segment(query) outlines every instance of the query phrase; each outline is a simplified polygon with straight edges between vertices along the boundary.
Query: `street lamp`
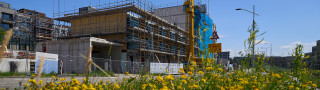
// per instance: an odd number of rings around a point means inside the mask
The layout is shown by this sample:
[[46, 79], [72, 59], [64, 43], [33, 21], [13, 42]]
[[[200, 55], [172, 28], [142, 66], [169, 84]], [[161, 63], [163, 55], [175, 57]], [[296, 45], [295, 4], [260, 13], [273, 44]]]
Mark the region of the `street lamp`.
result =
[[269, 43], [267, 42], [262, 44], [270, 44], [270, 48], [271, 46], [270, 51], [270, 58], [272, 55], [272, 43]]
[[[242, 10], [246, 11], [250, 13], [252, 13], [253, 17], [253, 22], [252, 29], [254, 34], [255, 32], [255, 15], [259, 16], [259, 15], [255, 13], [255, 5], [253, 5], [253, 12], [250, 11], [245, 9], [239, 8], [234, 10]], [[251, 61], [251, 63], [254, 69], [253, 59], [254, 61], [255, 56], [254, 51], [255, 53], [255, 35], [253, 38], [253, 43], [252, 47], [253, 47], [252, 53], [253, 55]]]

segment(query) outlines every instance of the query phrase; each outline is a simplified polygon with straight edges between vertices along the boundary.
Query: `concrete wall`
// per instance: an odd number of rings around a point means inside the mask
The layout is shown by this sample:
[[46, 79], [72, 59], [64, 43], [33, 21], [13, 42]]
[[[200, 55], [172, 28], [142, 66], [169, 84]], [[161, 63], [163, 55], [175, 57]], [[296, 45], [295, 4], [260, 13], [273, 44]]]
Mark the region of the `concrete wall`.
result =
[[186, 30], [186, 17], [188, 15], [184, 12], [183, 11], [183, 6], [176, 6], [174, 7], [162, 8], [156, 9], [154, 10], [154, 14], [168, 21], [169, 22], [174, 24], [174, 23], [179, 27], [185, 30]]
[[22, 73], [25, 72], [29, 73], [30, 71], [30, 59], [27, 61], [26, 59], [22, 59], [6, 58], [2, 58], [2, 61], [0, 63], [0, 72], [9, 72], [10, 70], [10, 62], [14, 62], [12, 63], [16, 65], [16, 68], [14, 72], [18, 72]]
[[[90, 46], [94, 47], [93, 48], [93, 52], [90, 57], [94, 57], [100, 59], [99, 63], [96, 64], [101, 65], [105, 65], [103, 64], [107, 61], [101, 59], [109, 59], [110, 57], [108, 57], [110, 46], [111, 50], [110, 54], [112, 60], [121, 60], [121, 58], [122, 44], [116, 44], [112, 42], [109, 42], [103, 39], [86, 37], [84, 38], [78, 38], [74, 39], [62, 40], [46, 42], [38, 43], [37, 46], [36, 51], [44, 52], [44, 45], [46, 49], [45, 53], [49, 53], [58, 54], [59, 56], [59, 60], [62, 60], [63, 64], [63, 73], [84, 73], [86, 69], [87, 64], [85, 58], [81, 57], [80, 54], [87, 56], [89, 49]], [[116, 69], [121, 67], [120, 62], [118, 66], [118, 64], [114, 63], [113, 67]], [[104, 68], [103, 66], [100, 67]], [[97, 52], [99, 53], [94, 53]]]
[[46, 53], [51, 53], [60, 55], [59, 56], [59, 60], [62, 60], [63, 64], [63, 73], [81, 73], [85, 72], [86, 64], [86, 60], [79, 55], [81, 54], [87, 56], [88, 51], [90, 46], [90, 40], [86, 39], [71, 39], [69, 40], [52, 41], [50, 42], [38, 43], [36, 47], [36, 51], [40, 51], [43, 52], [44, 44], [46, 44]]

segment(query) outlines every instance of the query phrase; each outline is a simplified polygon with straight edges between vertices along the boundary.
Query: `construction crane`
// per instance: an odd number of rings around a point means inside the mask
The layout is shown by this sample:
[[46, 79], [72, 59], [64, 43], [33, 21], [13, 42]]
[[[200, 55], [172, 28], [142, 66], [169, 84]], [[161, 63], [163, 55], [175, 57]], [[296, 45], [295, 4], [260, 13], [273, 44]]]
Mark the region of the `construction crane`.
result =
[[189, 54], [188, 58], [189, 57], [188, 59], [195, 59], [194, 50], [194, 37], [195, 39], [194, 32], [194, 17], [195, 19], [194, 8], [195, 8], [194, 5], [194, 0], [188, 0], [186, 1], [185, 1], [183, 6], [184, 8], [184, 10], [189, 17], [186, 17], [188, 23], [187, 27], [188, 26], [187, 28], [189, 29], [189, 49], [188, 56]]

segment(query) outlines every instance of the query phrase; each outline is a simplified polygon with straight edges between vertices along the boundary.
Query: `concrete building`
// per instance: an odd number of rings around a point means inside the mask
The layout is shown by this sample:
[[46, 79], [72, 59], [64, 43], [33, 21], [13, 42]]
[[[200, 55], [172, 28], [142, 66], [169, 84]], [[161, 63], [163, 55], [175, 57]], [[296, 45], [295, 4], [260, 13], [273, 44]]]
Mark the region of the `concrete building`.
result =
[[[56, 20], [67, 22], [71, 23], [71, 35], [73, 36], [63, 38], [67, 38], [84, 37], [93, 36], [108, 40], [109, 41], [120, 43], [124, 45], [122, 48], [122, 54], [126, 59], [126, 61], [139, 62], [158, 62], [160, 59], [160, 62], [177, 62], [181, 61], [185, 58], [186, 54], [185, 48], [187, 44], [187, 38], [186, 36], [188, 32], [170, 23], [165, 20], [154, 15], [149, 12], [138, 7], [138, 5], [132, 4], [129, 5], [125, 4], [122, 8], [116, 8], [104, 10], [96, 11], [89, 11], [92, 13], [84, 13], [72, 15], [68, 14], [68, 16], [56, 18]], [[115, 5], [118, 6], [123, 6], [121, 5]]]
[[[120, 0], [121, 3], [113, 3], [110, 1], [111, 4], [107, 4], [104, 6], [97, 8], [91, 7], [93, 6], [79, 8], [79, 11], [74, 10], [74, 12], [57, 14], [58, 18], [54, 18], [59, 22], [63, 22], [64, 23], [71, 24], [71, 36], [63, 37], [58, 38], [58, 40], [64, 39], [68, 39], [86, 37], [95, 37], [107, 40], [108, 41], [122, 44], [121, 55], [123, 59], [121, 62], [121, 72], [129, 71], [130, 72], [141, 72], [138, 70], [141, 66], [148, 67], [150, 62], [175, 63], [182, 62], [186, 62], [186, 58], [188, 50], [186, 47], [188, 46], [188, 32], [182, 24], [180, 26], [176, 23], [170, 21], [155, 14], [154, 9], [151, 3], [147, 2], [139, 3], [139, 0]], [[200, 45], [196, 44], [196, 48], [197, 50], [196, 54], [199, 58], [200, 49]], [[131, 62], [130, 68], [122, 69], [127, 67], [127, 62]], [[178, 13], [183, 13], [183, 9], [179, 7]], [[181, 20], [175, 22], [185, 22], [182, 19], [187, 19], [185, 18], [181, 18]], [[164, 15], [168, 15], [171, 12], [164, 12], [164, 13], [169, 13]]]
[[[123, 44], [116, 43], [108, 41], [104, 39], [92, 37], [84, 37], [82, 38], [71, 39], [52, 41], [40, 42], [37, 44], [37, 48], [36, 50], [37, 52], [41, 52], [57, 54], [59, 55], [59, 62], [63, 62], [63, 66], [62, 71], [64, 73], [84, 73], [86, 69], [87, 65], [86, 60], [88, 53], [92, 53], [90, 54], [93, 60], [98, 66], [107, 70], [114, 71], [116, 72], [121, 69], [122, 52], [122, 48]], [[89, 52], [90, 45], [91, 46], [93, 47], [92, 52]], [[92, 64], [92, 70], [96, 69]], [[86, 57], [80, 57], [82, 55]]]
[[0, 3], [0, 16], [1, 20], [0, 24], [0, 28], [7, 30], [10, 28], [14, 29], [13, 30], [13, 36], [10, 41], [8, 47], [8, 49], [15, 50], [21, 50], [34, 51], [35, 49], [35, 44], [38, 42], [49, 41], [60, 36], [65, 36], [70, 35], [70, 27], [66, 25], [61, 25], [53, 27], [54, 26], [53, 21], [53, 19], [49, 18], [43, 13], [33, 10], [25, 9], [21, 9], [17, 10], [11, 9], [11, 5], [7, 3], [1, 2]]
[[217, 63], [223, 64], [226, 65], [230, 63], [230, 52], [228, 51], [224, 52], [222, 52], [218, 53], [217, 58]]
[[11, 28], [13, 28], [14, 23], [15, 23], [14, 19], [16, 12], [16, 10], [11, 9], [11, 5], [7, 3], [1, 2], [0, 3], [0, 16], [1, 20], [0, 25], [1, 23], [0, 27], [5, 30], [7, 30]]
[[31, 24], [33, 25], [29, 25], [32, 27], [34, 35], [34, 38], [36, 42], [39, 42], [51, 40], [53, 39], [52, 30], [53, 32], [53, 19], [46, 17], [46, 15], [45, 14], [34, 10], [24, 9], [19, 9], [18, 12], [24, 15], [32, 17], [31, 18]]
[[15, 50], [24, 50], [33, 51], [34, 49], [35, 42], [34, 37], [34, 32], [32, 21], [32, 17], [25, 15], [21, 13], [16, 13], [14, 20], [15, 20], [13, 37], [11, 38], [10, 45], [10, 49]]
[[[121, 51], [120, 71], [114, 71], [117, 72], [124, 72], [128, 71], [131, 73], [139, 73], [144, 67], [147, 68], [150, 62], [172, 63], [187, 62], [186, 58], [188, 50], [187, 48], [189, 39], [188, 35], [189, 31], [184, 29], [186, 24], [186, 17], [184, 12], [182, 6], [179, 5], [176, 13], [174, 10], [169, 12], [157, 12], [155, 8], [153, 8], [152, 4], [148, 2], [142, 2], [139, 0], [122, 0], [112, 1], [109, 3], [96, 7], [92, 6], [84, 7], [80, 7], [79, 9], [71, 10], [73, 12], [63, 12], [55, 13], [56, 18], [54, 19], [59, 23], [65, 23], [66, 26], [71, 25], [71, 35], [57, 38], [57, 41], [87, 37], [96, 37], [110, 42], [122, 44]], [[196, 29], [195, 55], [199, 58], [204, 49], [209, 42], [213, 42], [210, 39], [210, 35], [215, 28], [212, 21], [205, 12], [197, 12], [196, 17]], [[166, 15], [171, 15], [175, 16], [175, 14], [184, 14], [180, 16], [178, 15], [176, 20], [172, 21], [166, 18]], [[159, 13], [165, 14], [159, 17]], [[199, 7], [196, 11], [201, 11]], [[80, 55], [74, 54], [75, 57]], [[101, 58], [108, 59], [107, 57], [103, 57]], [[169, 11], [175, 7], [168, 9]], [[104, 52], [96, 52], [100, 54]], [[201, 16], [205, 16], [202, 19]], [[204, 41], [200, 41], [202, 38]], [[72, 50], [68, 52], [73, 52]]]
[[307, 63], [309, 67], [309, 68], [314, 69], [320, 69], [320, 40], [317, 40], [316, 44], [317, 45], [312, 47], [312, 52], [305, 53], [305, 56], [309, 56], [308, 55], [311, 57], [305, 60]]

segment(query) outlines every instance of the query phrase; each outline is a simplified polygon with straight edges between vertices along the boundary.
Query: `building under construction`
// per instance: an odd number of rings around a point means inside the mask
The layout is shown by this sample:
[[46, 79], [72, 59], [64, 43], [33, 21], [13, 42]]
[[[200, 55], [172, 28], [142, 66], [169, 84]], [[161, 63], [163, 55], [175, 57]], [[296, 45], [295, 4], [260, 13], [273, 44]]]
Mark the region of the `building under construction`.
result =
[[[121, 54], [121, 59], [118, 65], [121, 69], [117, 72], [134, 71], [135, 66], [136, 67], [141, 69], [142, 64], [148, 65], [150, 62], [173, 63], [177, 63], [186, 62], [188, 49], [189, 31], [184, 28], [188, 26], [186, 18], [189, 16], [183, 12], [183, 1], [175, 7], [165, 7], [155, 8], [150, 2], [143, 0], [119, 0], [96, 6], [83, 7], [67, 12], [61, 12], [55, 13], [56, 19], [55, 17], [56, 23], [68, 26], [71, 26], [71, 36], [59, 37], [58, 40], [66, 40], [87, 37], [97, 37], [115, 43], [122, 44]], [[205, 53], [201, 52], [206, 48], [205, 44], [212, 43], [210, 39], [213, 30], [215, 30], [215, 26], [206, 13], [206, 9], [202, 4], [198, 4], [196, 11], [198, 11], [196, 15], [196, 27], [195, 36], [196, 34], [195, 43], [195, 53], [198, 58]], [[104, 53], [93, 45], [92, 58], [106, 58], [110, 60], [115, 60], [107, 57], [111, 54], [107, 52]], [[59, 46], [53, 46], [52, 42], [46, 42], [39, 46], [42, 50], [38, 49], [38, 51], [45, 51], [44, 49], [57, 47]], [[70, 58], [68, 59], [59, 57], [59, 59], [66, 63], [70, 62], [71, 54], [67, 54]], [[67, 72], [72, 72], [77, 70], [67, 70]], [[60, 52], [55, 52], [57, 54], [63, 56]], [[89, 51], [87, 50], [77, 50], [79, 51]], [[104, 63], [109, 61], [99, 62], [100, 63]], [[52, 53], [54, 52], [47, 51], [47, 52]], [[126, 62], [133, 62], [129, 64]], [[129, 66], [130, 68], [124, 69]], [[82, 49], [88, 49], [87, 47]], [[132, 63], [134, 62], [140, 62], [138, 63]]]

